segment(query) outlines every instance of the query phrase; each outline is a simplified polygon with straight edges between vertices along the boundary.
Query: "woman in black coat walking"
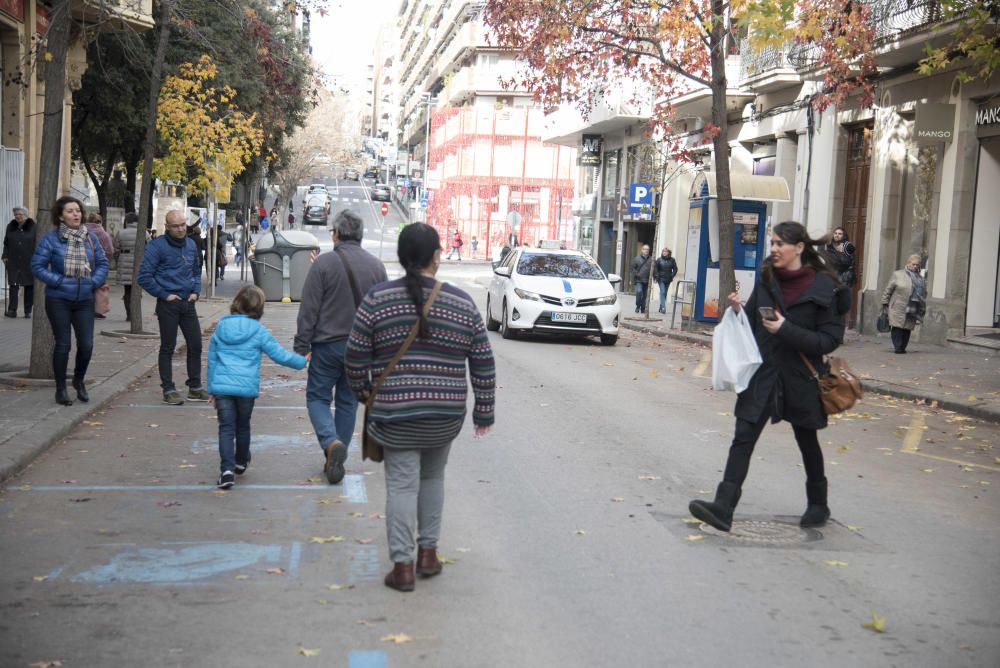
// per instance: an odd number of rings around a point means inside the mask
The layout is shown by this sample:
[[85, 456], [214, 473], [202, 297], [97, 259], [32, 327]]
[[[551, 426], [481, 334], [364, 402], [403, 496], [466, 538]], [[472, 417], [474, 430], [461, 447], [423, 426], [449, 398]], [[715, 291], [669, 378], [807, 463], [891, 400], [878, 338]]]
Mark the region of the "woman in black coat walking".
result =
[[2, 260], [6, 268], [8, 288], [8, 304], [4, 316], [12, 318], [16, 317], [19, 288], [23, 288], [24, 298], [23, 312], [26, 319], [32, 314], [34, 289], [34, 277], [31, 272], [30, 263], [36, 246], [35, 235], [35, 223], [27, 214], [27, 210], [22, 207], [13, 208], [14, 218], [7, 226], [3, 242]]
[[[747, 314], [763, 360], [747, 389], [738, 395], [735, 411], [736, 427], [723, 478], [713, 502], [694, 500], [688, 509], [697, 518], [722, 531], [729, 531], [755, 445], [768, 420], [791, 422], [806, 472], [807, 509], [799, 521], [802, 527], [823, 526], [830, 516], [823, 457], [816, 431], [827, 426], [827, 418], [820, 401], [818, 384], [806, 367], [803, 356], [818, 370], [825, 367], [822, 358], [842, 344], [844, 325], [836, 296], [839, 280], [817, 250], [817, 245], [800, 223], [784, 222], [775, 226], [770, 246], [771, 252], [763, 267], [760, 278], [746, 306]], [[737, 293], [728, 296], [732, 308], [738, 312], [741, 307]]]

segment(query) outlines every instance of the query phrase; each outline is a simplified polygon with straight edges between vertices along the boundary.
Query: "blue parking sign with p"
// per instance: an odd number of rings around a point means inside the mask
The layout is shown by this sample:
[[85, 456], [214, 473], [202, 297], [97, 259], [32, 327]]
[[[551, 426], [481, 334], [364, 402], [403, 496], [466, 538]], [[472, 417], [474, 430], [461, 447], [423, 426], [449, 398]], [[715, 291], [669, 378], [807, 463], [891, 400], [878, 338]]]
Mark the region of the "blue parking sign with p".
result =
[[654, 188], [652, 184], [636, 183], [631, 183], [629, 190], [629, 207], [630, 211], [634, 216], [644, 212], [648, 213], [651, 211], [654, 201]]

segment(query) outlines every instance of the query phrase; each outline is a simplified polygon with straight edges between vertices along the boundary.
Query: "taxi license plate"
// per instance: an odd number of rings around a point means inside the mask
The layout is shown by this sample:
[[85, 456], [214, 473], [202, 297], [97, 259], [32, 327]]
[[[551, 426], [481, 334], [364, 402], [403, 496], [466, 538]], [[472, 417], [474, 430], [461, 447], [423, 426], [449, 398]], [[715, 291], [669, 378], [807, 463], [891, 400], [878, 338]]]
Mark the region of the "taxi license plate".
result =
[[562, 322], [585, 323], [587, 320], [587, 315], [583, 313], [570, 313], [552, 312], [551, 319], [554, 322]]

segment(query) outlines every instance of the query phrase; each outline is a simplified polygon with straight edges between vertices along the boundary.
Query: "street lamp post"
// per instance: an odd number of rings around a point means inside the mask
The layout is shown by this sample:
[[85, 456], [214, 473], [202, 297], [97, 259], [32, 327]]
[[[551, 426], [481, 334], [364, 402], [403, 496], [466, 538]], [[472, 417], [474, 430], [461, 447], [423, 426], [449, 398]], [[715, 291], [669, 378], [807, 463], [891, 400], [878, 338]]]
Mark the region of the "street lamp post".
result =
[[[422, 203], [424, 199], [423, 196], [427, 189], [427, 176], [429, 161], [430, 127], [431, 106], [437, 102], [430, 92], [423, 93], [424, 98], [423, 102], [426, 116], [425, 121], [425, 152], [421, 186], [418, 201]], [[420, 207], [423, 209], [422, 218], [424, 223], [427, 223], [426, 208]]]

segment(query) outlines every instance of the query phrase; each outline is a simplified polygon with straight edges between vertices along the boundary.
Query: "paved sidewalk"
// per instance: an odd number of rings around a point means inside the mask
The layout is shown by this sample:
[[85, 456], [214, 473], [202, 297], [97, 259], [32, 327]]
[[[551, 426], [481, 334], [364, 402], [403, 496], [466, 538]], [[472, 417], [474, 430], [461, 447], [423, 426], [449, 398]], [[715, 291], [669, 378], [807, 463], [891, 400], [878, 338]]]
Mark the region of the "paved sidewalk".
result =
[[[888, 335], [869, 336], [851, 331], [837, 354], [847, 359], [853, 369], [863, 380], [866, 391], [922, 402], [1000, 424], [1000, 352], [984, 349], [979, 353], [950, 347], [911, 342], [905, 355], [894, 355]], [[668, 303], [666, 316], [653, 312], [648, 320], [642, 315], [633, 313], [634, 295], [619, 293], [622, 303], [622, 323], [625, 328], [711, 346], [711, 333], [682, 331], [669, 328], [669, 317], [672, 305]]]
[[[90, 396], [89, 404], [76, 401], [69, 408], [54, 403], [54, 386], [52, 382], [10, 379], [11, 374], [28, 369], [32, 321], [27, 319], [3, 319], [0, 323], [0, 372], [7, 377], [0, 385], [0, 481], [7, 479], [28, 466], [42, 452], [86, 419], [99, 420], [100, 411], [118, 394], [129, 390], [137, 380], [155, 373], [160, 339], [102, 335], [102, 331], [127, 331], [130, 325], [125, 320], [121, 286], [113, 285], [110, 298], [111, 311], [106, 318], [95, 321], [94, 353], [88, 370], [87, 383]], [[218, 319], [227, 314], [231, 300], [241, 286], [237, 267], [227, 272], [227, 279], [218, 283], [215, 298], [204, 298], [199, 302], [198, 311], [204, 335], [204, 347], [207, 354], [208, 336]], [[143, 294], [143, 331], [158, 332], [154, 313], [155, 299]], [[174, 357], [174, 378], [185, 380], [183, 338], [179, 334], [178, 351]], [[75, 345], [70, 354], [70, 374], [75, 353]]]

